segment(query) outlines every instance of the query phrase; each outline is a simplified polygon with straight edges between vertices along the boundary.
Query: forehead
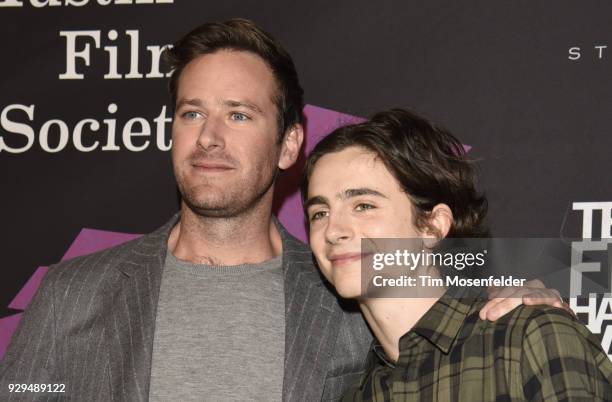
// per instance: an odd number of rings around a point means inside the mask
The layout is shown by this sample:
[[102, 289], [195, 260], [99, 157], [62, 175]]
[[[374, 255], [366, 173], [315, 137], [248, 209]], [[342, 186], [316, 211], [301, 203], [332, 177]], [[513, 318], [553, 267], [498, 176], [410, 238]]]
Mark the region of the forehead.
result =
[[360, 147], [350, 147], [341, 151], [327, 154], [321, 157], [314, 166], [309, 180], [308, 193], [309, 197], [319, 195], [329, 196], [350, 188], [362, 188], [367, 187], [385, 193], [402, 192], [399, 184], [377, 155]]
[[245, 51], [221, 50], [216, 52], [199, 56], [185, 66], [178, 80], [177, 98], [208, 97], [231, 97], [235, 98], [246, 97], [266, 103], [271, 103], [276, 93], [276, 81], [272, 71], [266, 62], [260, 57], [253, 53]]

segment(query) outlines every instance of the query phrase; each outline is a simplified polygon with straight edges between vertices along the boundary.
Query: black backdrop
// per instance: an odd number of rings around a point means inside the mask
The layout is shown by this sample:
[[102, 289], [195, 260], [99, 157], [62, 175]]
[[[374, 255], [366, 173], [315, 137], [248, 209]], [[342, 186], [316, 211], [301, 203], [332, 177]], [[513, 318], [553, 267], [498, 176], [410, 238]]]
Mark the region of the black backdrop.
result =
[[[368, 0], [291, 2], [275, 1], [169, 1], [150, 4], [127, 4], [130, 0], [0, 0], [0, 113], [0, 195], [2, 268], [0, 277], [0, 355], [21, 309], [8, 307], [39, 266], [47, 266], [60, 260], [83, 227], [123, 233], [146, 233], [156, 228], [177, 210], [178, 202], [167, 148], [171, 125], [154, 122], [170, 115], [165, 78], [156, 78], [155, 47], [170, 43], [198, 24], [238, 16], [250, 18], [280, 39], [294, 57], [309, 104], [355, 116], [364, 116], [391, 106], [409, 106], [450, 128], [464, 143], [472, 146], [471, 155], [481, 160], [482, 184], [490, 200], [490, 218], [494, 235], [512, 237], [565, 236], [609, 238], [612, 195], [610, 175], [612, 143], [609, 126], [612, 114], [612, 3], [605, 1], [415, 1], [373, 2]], [[590, 329], [602, 336], [605, 349], [612, 355], [611, 298], [588, 306]], [[132, 136], [134, 146], [149, 144], [143, 151], [131, 151], [125, 147], [121, 132], [129, 119], [144, 118], [150, 126], [150, 137]], [[76, 123], [89, 117], [100, 124], [96, 132], [90, 124], [83, 131], [83, 147], [99, 142], [97, 149], [85, 153], [75, 147], [72, 136]], [[76, 56], [75, 72], [84, 79], [59, 79], [70, 71], [70, 37], [75, 37], [75, 51], [89, 47], [89, 63]], [[105, 150], [108, 124], [102, 120], [115, 120], [117, 151]], [[113, 71], [112, 53], [116, 52], [116, 73], [125, 76], [135, 67], [144, 78], [104, 79]], [[67, 145], [57, 152], [46, 152], [40, 141], [52, 149], [59, 148], [62, 124], [67, 128]], [[590, 220], [577, 202], [594, 203]], [[145, 130], [140, 120], [131, 123], [133, 132]], [[116, 113], [109, 112], [109, 104], [116, 104]], [[28, 147], [28, 129], [34, 142]]]

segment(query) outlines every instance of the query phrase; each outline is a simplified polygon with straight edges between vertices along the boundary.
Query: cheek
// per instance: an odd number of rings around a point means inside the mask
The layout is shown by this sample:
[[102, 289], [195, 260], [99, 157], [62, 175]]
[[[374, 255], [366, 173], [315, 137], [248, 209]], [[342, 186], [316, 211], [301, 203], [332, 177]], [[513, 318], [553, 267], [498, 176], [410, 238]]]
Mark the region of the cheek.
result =
[[411, 216], [400, 211], [396, 211], [384, 216], [379, 216], [377, 220], [364, 226], [364, 231], [368, 231], [365, 237], [374, 238], [413, 238], [418, 237], [418, 233], [414, 227]]
[[366, 238], [379, 238], [390, 237], [390, 232], [389, 223], [386, 219], [382, 219], [378, 217], [371, 217], [367, 219], [361, 219], [357, 222], [354, 222], [352, 226], [355, 231], [355, 236], [358, 240]]
[[186, 135], [176, 134], [178, 135], [172, 134], [172, 157], [182, 157], [189, 153], [191, 147], [188, 140]]
[[419, 233], [415, 227], [413, 222], [412, 217], [405, 217], [397, 221], [395, 231], [399, 234], [395, 237], [410, 238], [415, 238], [420, 237]]
[[312, 251], [317, 260], [320, 261], [320, 257], [322, 256], [322, 244], [319, 240], [319, 238], [317, 235], [316, 230], [310, 229], [309, 244]]
[[328, 262], [325, 257], [325, 247], [323, 239], [319, 235], [316, 229], [311, 229], [310, 233], [309, 242], [312, 251], [318, 264], [319, 268], [324, 274], [328, 278]]
[[334, 282], [332, 272], [331, 264], [329, 264], [329, 262], [324, 259], [317, 259], [319, 269], [323, 275], [329, 282], [333, 284]]
[[173, 164], [176, 168], [180, 163], [179, 162], [181, 158], [181, 153], [180, 144], [173, 140], [171, 151], [171, 156]]
[[278, 160], [277, 150], [274, 148], [274, 144], [269, 144], [266, 142], [250, 142], [250, 143], [239, 141], [226, 141], [225, 148], [226, 152], [236, 159], [242, 162], [243, 166], [249, 168], [255, 173], [270, 172], [275, 168]]

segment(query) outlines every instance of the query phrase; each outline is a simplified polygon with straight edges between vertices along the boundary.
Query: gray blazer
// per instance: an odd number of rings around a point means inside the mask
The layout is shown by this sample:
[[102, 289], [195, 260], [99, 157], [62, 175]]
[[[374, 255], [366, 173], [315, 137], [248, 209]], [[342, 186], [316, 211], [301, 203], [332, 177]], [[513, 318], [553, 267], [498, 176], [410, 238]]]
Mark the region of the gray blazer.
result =
[[[50, 400], [99, 401], [148, 401], [154, 330], [158, 298], [169, 233], [177, 220], [176, 215], [165, 225], [151, 234], [110, 249], [57, 264], [50, 269], [23, 317], [0, 368], [0, 401], [45, 401]], [[311, 252], [306, 245], [293, 237], [279, 224], [282, 239], [286, 318], [286, 326], [283, 401], [313, 401], [338, 399], [346, 389], [357, 381], [363, 370], [366, 354], [372, 337], [356, 307], [338, 299], [313, 264]], [[9, 383], [32, 384], [65, 384], [65, 393], [8, 393]]]

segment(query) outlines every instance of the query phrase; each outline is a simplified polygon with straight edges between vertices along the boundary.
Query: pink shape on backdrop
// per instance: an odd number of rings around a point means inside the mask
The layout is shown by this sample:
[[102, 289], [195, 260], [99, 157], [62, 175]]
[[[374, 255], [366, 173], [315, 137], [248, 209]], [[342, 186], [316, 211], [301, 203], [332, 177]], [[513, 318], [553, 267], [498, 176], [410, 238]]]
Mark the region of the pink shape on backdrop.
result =
[[139, 237], [142, 235], [107, 231], [83, 228], [64, 255], [62, 261], [88, 254], [120, 244]]
[[[142, 235], [106, 231], [84, 228], [80, 232], [72, 243], [63, 257], [62, 261], [108, 248], [126, 242]], [[38, 267], [34, 273], [24, 286], [18, 293], [12, 301], [8, 308], [19, 310], [25, 310], [28, 305], [35, 294], [42, 280], [48, 269], [47, 267]], [[13, 333], [17, 327], [22, 314], [19, 313], [0, 319], [0, 360], [2, 359]]]
[[311, 105], [306, 105], [304, 109], [307, 125], [305, 153], [308, 154], [321, 139], [335, 129], [345, 125], [363, 122], [365, 119], [363, 118]]
[[9, 308], [17, 310], [25, 310], [39, 286], [44, 276], [48, 270], [48, 267], [38, 267], [34, 273], [8, 306]]
[[3, 358], [13, 333], [16, 329], [20, 320], [22, 313], [11, 315], [0, 319], [0, 360]]

